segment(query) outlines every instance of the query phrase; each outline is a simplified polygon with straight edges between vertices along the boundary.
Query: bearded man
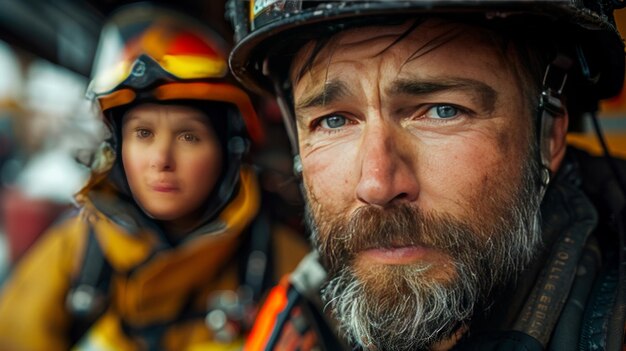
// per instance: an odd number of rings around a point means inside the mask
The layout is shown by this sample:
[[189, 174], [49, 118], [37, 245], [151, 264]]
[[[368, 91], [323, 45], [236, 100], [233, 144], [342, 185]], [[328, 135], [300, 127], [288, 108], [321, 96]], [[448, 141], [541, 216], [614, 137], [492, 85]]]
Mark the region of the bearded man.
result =
[[244, 34], [236, 0], [229, 6], [241, 39], [231, 55], [231, 70], [248, 88], [275, 93], [293, 142], [296, 172], [301, 175], [308, 223], [319, 258], [310, 256], [268, 299], [246, 349], [334, 349], [401, 350], [494, 349], [521, 350], [621, 349], [624, 323], [619, 253], [622, 193], [608, 164], [566, 145], [568, 126], [595, 112], [599, 99], [618, 94], [624, 79], [623, 45], [612, 18], [614, 3], [555, 1], [433, 1], [337, 2], [265, 1], [250, 5], [251, 31]]

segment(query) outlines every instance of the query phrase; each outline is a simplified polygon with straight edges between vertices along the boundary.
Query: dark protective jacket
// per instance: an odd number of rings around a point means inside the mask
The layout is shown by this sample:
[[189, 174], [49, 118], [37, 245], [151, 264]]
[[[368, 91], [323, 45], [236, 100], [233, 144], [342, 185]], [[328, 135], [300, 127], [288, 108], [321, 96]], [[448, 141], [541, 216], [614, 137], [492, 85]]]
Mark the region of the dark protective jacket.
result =
[[[625, 202], [624, 196], [606, 159], [595, 157], [574, 148], [569, 148], [561, 167], [547, 191], [541, 206], [543, 246], [533, 263], [520, 274], [519, 278], [493, 296], [489, 308], [476, 312], [469, 329], [452, 350], [564, 350], [623, 350], [624, 314], [623, 297], [618, 295], [620, 284], [626, 284], [625, 277], [619, 277], [620, 248], [619, 231], [623, 231], [624, 219], [621, 212]], [[358, 350], [338, 336], [332, 320], [324, 313], [318, 292], [326, 275], [315, 254], [310, 254], [292, 275], [284, 278], [268, 297], [246, 342], [246, 350], [311, 350], [317, 348], [324, 350]], [[614, 160], [622, 174], [626, 174], [626, 163]]]

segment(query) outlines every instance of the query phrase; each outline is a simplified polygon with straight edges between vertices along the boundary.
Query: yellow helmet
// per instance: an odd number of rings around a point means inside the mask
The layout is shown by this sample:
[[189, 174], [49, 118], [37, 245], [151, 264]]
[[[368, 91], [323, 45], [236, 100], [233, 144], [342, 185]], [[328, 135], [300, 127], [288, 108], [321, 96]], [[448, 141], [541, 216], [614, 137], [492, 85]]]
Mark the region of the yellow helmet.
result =
[[111, 16], [103, 28], [97, 52], [91, 81], [87, 91], [87, 97], [97, 101], [106, 118], [111, 118], [106, 112], [110, 109], [145, 100], [200, 100], [224, 102], [234, 105], [243, 119], [249, 136], [253, 141], [260, 142], [264, 136], [251, 102], [247, 94], [235, 84], [229, 75], [227, 60], [229, 48], [225, 41], [213, 31], [190, 17], [171, 10], [142, 3], [123, 7]]

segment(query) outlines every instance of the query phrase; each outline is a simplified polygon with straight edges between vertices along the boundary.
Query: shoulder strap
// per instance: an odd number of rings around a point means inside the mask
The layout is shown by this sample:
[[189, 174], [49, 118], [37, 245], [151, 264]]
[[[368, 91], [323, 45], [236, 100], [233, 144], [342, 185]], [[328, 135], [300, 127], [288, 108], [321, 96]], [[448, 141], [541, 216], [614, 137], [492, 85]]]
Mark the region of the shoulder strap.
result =
[[108, 293], [112, 272], [112, 267], [106, 259], [95, 234], [93, 227], [88, 222], [88, 236], [82, 264], [79, 273], [74, 279], [66, 298], [66, 307], [71, 315], [74, 317], [70, 330], [70, 337], [73, 345], [79, 341], [85, 333], [104, 312], [106, 308], [108, 300]]
[[258, 301], [267, 290], [276, 283], [274, 275], [272, 256], [272, 244], [270, 220], [266, 210], [262, 209], [246, 230], [246, 237], [243, 241], [239, 257], [243, 257], [243, 261], [240, 267], [240, 282], [249, 288], [252, 295], [253, 301]]

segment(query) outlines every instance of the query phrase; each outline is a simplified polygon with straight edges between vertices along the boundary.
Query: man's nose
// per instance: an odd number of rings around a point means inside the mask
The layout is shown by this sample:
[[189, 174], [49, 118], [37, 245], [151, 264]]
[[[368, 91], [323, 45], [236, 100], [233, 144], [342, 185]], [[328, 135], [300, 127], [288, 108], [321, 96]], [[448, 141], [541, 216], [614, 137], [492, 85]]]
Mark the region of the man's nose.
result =
[[173, 148], [172, 141], [167, 138], [159, 138], [152, 143], [150, 150], [150, 167], [159, 171], [168, 170], [174, 170], [174, 159], [173, 155], [174, 151]]
[[402, 142], [401, 137], [408, 138], [398, 127], [383, 124], [371, 125], [366, 127], [360, 151], [360, 177], [356, 190], [356, 195], [359, 200], [370, 205], [384, 206], [403, 201], [410, 202], [417, 199], [419, 191], [419, 186], [414, 167], [415, 157], [415, 150], [411, 150], [410, 143]]

